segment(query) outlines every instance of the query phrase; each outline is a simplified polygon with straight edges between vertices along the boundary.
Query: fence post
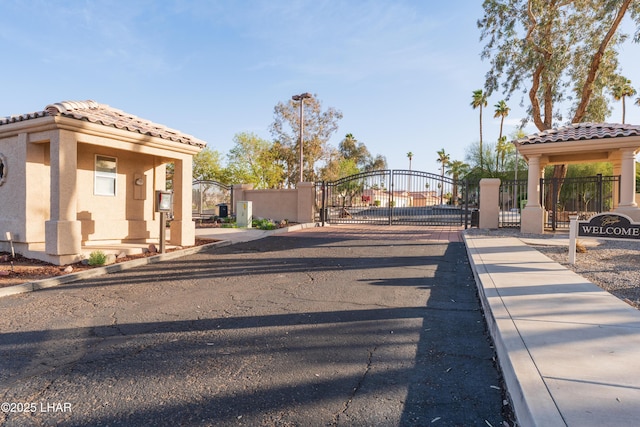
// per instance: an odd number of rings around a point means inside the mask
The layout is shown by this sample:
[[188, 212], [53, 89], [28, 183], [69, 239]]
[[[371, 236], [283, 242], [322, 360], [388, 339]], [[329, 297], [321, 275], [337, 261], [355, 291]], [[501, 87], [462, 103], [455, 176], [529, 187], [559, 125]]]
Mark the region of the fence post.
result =
[[323, 227], [325, 226], [326, 216], [328, 212], [326, 208], [326, 182], [327, 181], [323, 180], [321, 185], [322, 185], [321, 189], [322, 193], [321, 200], [321, 213], [320, 211], [322, 226]]
[[464, 217], [465, 229], [468, 229], [469, 219], [469, 181], [467, 177], [463, 182], [464, 188], [464, 207], [465, 213]]
[[390, 171], [389, 175], [390, 177], [390, 184], [389, 205], [389, 212], [388, 225], [392, 225], [392, 221], [394, 205], [394, 182], [395, 174], [394, 174]]
[[601, 173], [597, 174], [597, 196], [598, 198], [597, 213], [602, 213], [604, 210], [604, 206], [603, 177]]
[[200, 196], [199, 199], [198, 213], [200, 217], [202, 217], [203, 211], [203, 198], [204, 200], [203, 191], [203, 186], [202, 182], [198, 181], [198, 191]]
[[558, 214], [557, 203], [559, 196], [559, 178], [552, 178], [552, 212], [553, 216], [552, 221], [552, 230], [556, 231], [557, 227], [557, 220]]

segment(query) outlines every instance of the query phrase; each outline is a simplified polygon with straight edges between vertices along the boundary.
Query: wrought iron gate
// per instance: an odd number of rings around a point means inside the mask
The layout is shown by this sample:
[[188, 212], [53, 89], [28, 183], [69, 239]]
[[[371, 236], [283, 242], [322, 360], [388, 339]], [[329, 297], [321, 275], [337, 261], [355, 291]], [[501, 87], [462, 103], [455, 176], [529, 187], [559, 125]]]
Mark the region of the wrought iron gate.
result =
[[319, 214], [319, 221], [333, 223], [361, 223], [387, 225], [399, 224], [414, 225], [468, 225], [470, 218], [468, 193], [466, 182], [425, 172], [406, 170], [378, 170], [350, 176], [335, 181], [316, 183], [316, 204]]
[[579, 219], [587, 219], [598, 213], [610, 211], [619, 198], [620, 186], [620, 176], [604, 176], [600, 175], [590, 177], [541, 179], [540, 184], [542, 190], [540, 204], [545, 207], [547, 214], [545, 220], [545, 227], [552, 230], [560, 228], [569, 228], [570, 221], [568, 216], [577, 215]]
[[233, 204], [233, 187], [214, 181], [199, 181], [197, 180], [193, 182], [192, 191], [192, 214], [194, 218], [198, 218], [218, 216], [226, 216], [232, 214]]
[[521, 224], [521, 213], [525, 203], [526, 203], [528, 190], [527, 185], [527, 179], [521, 180], [507, 180], [501, 181], [499, 197], [499, 228], [520, 228]]

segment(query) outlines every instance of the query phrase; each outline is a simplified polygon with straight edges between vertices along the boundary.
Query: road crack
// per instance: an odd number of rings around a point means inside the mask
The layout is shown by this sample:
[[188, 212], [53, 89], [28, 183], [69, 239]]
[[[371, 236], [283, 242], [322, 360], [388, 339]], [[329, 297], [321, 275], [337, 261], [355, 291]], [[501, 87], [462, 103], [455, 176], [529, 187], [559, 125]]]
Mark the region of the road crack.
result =
[[350, 394], [348, 399], [344, 402], [342, 410], [337, 414], [335, 416], [332, 425], [337, 426], [339, 422], [340, 415], [344, 414], [348, 411], [351, 404], [356, 395], [361, 388], [367, 376], [371, 369], [372, 365], [373, 356], [377, 349], [376, 345], [368, 354], [367, 363], [364, 371], [357, 383]]

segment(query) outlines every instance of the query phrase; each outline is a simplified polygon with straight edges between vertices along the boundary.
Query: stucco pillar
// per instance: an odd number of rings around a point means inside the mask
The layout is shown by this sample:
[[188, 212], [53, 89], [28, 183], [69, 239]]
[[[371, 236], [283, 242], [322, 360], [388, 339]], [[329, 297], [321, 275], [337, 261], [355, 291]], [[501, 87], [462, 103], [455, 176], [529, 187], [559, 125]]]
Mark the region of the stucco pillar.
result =
[[170, 229], [170, 243], [174, 245], [183, 246], [193, 246], [195, 243], [195, 223], [192, 218], [192, 157], [187, 155], [184, 159], [175, 160], [174, 164], [173, 191], [173, 206], [174, 218], [171, 222]]
[[[253, 184], [234, 184], [232, 187], [233, 191], [233, 195], [234, 203], [237, 201], [252, 201], [251, 197], [245, 193], [253, 189]], [[235, 209], [235, 205], [234, 207], [230, 207], [230, 209]], [[233, 213], [235, 214], [235, 210]]]
[[633, 149], [623, 149], [621, 159], [620, 197], [620, 202], [615, 211], [629, 216], [636, 221], [640, 221], [640, 210], [635, 200], [635, 180], [636, 172], [635, 153]]
[[499, 227], [499, 199], [500, 179], [496, 178], [484, 178], [480, 180], [479, 222], [479, 229], [495, 229]]
[[45, 250], [48, 255], [73, 255], [81, 252], [81, 222], [77, 220], [77, 141], [74, 133], [61, 130], [50, 137], [50, 178], [51, 182], [50, 199], [50, 219], [45, 222]]
[[308, 182], [299, 182], [297, 185], [297, 222], [302, 223], [314, 222], [314, 216], [315, 196], [314, 191], [315, 187], [314, 183]]
[[528, 164], [527, 203], [521, 214], [521, 233], [543, 234], [544, 229], [544, 222], [543, 209], [540, 203], [540, 180], [543, 168], [540, 161], [541, 156], [530, 156]]

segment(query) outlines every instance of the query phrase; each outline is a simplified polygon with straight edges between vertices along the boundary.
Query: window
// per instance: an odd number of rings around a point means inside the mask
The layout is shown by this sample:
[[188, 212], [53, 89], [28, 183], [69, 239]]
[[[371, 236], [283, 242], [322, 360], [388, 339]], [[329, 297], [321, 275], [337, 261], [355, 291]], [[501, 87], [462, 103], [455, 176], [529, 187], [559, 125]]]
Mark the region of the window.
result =
[[96, 155], [95, 165], [94, 186], [94, 194], [104, 196], [116, 196], [117, 158]]

